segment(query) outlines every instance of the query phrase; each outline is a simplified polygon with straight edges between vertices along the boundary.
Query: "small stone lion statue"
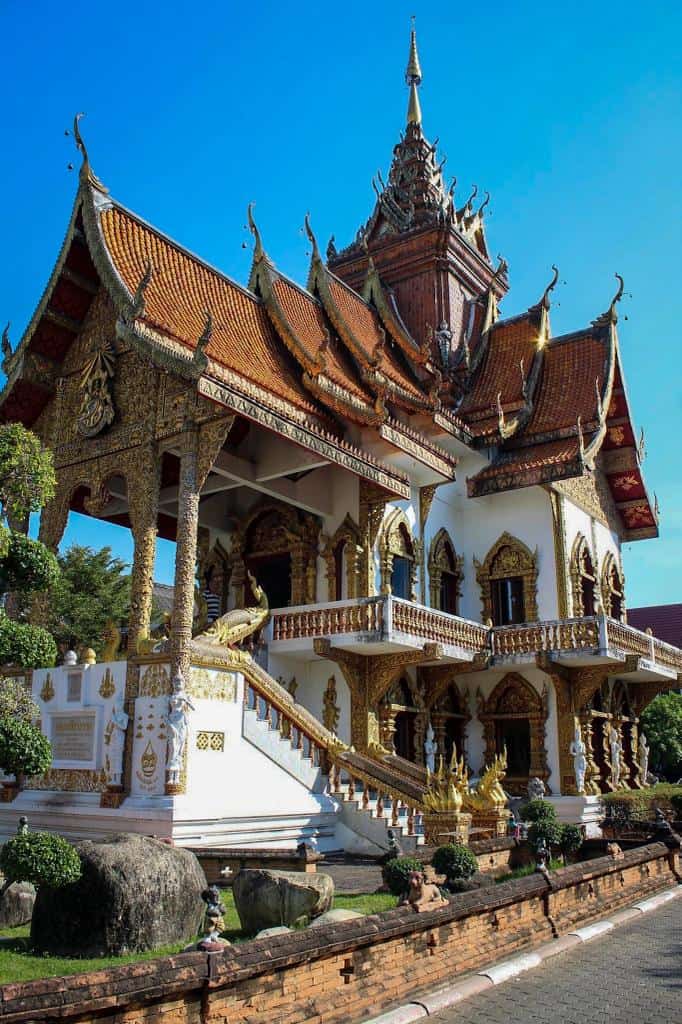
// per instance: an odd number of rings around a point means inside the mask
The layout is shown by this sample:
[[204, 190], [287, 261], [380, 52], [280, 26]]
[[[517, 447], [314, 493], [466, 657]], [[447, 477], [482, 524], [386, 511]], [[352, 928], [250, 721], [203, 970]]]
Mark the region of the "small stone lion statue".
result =
[[443, 897], [438, 887], [435, 883], [427, 881], [425, 871], [413, 871], [409, 877], [409, 889], [407, 895], [400, 900], [399, 906], [409, 905], [417, 913], [428, 910], [434, 910], [447, 905], [449, 901]]
[[606, 851], [607, 855], [612, 857], [615, 860], [619, 860], [624, 858], [624, 854], [619, 844], [615, 842], [609, 842], [606, 847]]

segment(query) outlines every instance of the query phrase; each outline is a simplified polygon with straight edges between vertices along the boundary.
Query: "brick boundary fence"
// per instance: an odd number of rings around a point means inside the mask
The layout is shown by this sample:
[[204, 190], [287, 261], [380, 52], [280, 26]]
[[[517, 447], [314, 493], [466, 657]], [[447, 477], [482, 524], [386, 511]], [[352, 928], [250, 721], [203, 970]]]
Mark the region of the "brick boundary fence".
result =
[[620, 860], [604, 857], [560, 869], [547, 880], [539, 874], [459, 895], [448, 907], [420, 914], [404, 907], [354, 920], [247, 942], [213, 954], [193, 952], [77, 975], [1, 986], [0, 991], [0, 1024], [61, 1021], [121, 1024], [342, 1024], [359, 1021], [489, 963], [541, 943], [680, 881], [678, 846], [654, 843], [626, 852]]

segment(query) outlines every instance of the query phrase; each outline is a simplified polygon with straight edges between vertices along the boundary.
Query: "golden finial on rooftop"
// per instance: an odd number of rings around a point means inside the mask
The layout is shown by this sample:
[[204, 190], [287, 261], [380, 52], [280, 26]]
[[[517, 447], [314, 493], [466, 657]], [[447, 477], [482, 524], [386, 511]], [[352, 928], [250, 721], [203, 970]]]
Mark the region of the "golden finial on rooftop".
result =
[[[80, 120], [86, 115], [82, 112], [75, 114], [73, 125], [73, 135], [76, 146], [82, 157], [82, 163], [80, 171], [80, 180], [86, 182], [92, 186], [98, 191], [106, 195], [109, 191], [97, 176], [92, 169], [86, 147], [80, 131], [79, 124]], [[68, 129], [65, 134], [69, 134]]]
[[421, 125], [422, 117], [417, 89], [423, 79], [418, 54], [416, 38], [415, 19], [414, 14], [411, 19], [412, 25], [411, 29], [409, 58], [406, 70], [406, 81], [410, 90], [407, 117], [407, 124]]

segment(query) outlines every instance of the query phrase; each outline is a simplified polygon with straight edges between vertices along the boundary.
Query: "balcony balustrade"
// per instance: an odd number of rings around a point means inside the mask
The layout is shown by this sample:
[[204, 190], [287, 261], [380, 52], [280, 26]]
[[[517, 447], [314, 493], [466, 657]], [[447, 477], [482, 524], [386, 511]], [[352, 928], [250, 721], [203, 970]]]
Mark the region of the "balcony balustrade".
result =
[[542, 652], [576, 665], [619, 660], [625, 655], [642, 659], [651, 667], [646, 670], [668, 675], [682, 673], [682, 650], [611, 618], [599, 616], [527, 623], [487, 629], [484, 625], [388, 595], [375, 597], [273, 610], [269, 640], [272, 650], [292, 653], [312, 649], [315, 638], [328, 638], [341, 645], [369, 654], [420, 646], [428, 643], [441, 645], [446, 659], [464, 661], [490, 656], [498, 663], [523, 660]]

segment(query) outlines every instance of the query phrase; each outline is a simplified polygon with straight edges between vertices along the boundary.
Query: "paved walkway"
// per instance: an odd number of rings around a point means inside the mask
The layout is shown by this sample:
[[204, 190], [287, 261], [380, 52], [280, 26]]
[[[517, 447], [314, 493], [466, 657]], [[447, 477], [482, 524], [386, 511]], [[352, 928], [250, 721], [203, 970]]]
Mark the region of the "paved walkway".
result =
[[665, 906], [611, 932], [557, 956], [528, 972], [429, 1018], [442, 1024], [508, 1024], [511, 1020], [525, 1024], [682, 1024], [682, 901], [673, 900]]

